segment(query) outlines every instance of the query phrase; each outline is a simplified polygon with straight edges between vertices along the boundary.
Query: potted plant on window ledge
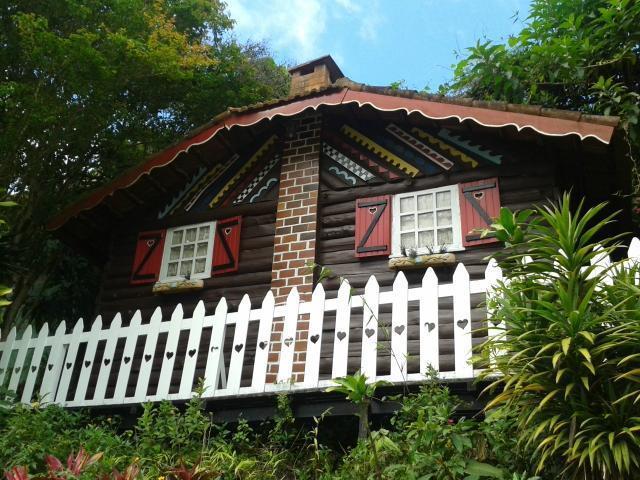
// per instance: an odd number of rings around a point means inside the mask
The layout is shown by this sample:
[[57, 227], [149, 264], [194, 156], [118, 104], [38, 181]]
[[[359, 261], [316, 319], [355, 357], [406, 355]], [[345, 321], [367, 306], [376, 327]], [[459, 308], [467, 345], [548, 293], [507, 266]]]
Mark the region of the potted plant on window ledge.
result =
[[447, 246], [443, 244], [437, 247], [433, 246], [425, 246], [427, 254], [419, 254], [416, 248], [412, 247], [408, 248], [401, 246], [401, 256], [389, 259], [389, 268], [398, 270], [425, 269], [429, 267], [436, 267], [454, 264], [456, 260], [455, 255], [447, 251]]

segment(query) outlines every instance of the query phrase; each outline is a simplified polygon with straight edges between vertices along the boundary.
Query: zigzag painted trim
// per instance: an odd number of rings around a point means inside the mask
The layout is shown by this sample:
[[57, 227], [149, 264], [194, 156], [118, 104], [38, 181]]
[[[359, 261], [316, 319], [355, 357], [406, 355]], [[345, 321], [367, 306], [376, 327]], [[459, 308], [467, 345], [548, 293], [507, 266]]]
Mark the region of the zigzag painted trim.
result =
[[493, 155], [488, 149], [484, 149], [478, 145], [472, 145], [470, 141], [465, 139], [460, 136], [454, 135], [450, 130], [443, 128], [437, 134], [437, 136], [444, 140], [447, 140], [461, 148], [465, 149], [470, 152], [475, 154], [484, 159], [498, 165], [502, 164], [502, 155]]
[[238, 204], [242, 203], [247, 196], [251, 193], [262, 180], [274, 167], [278, 163], [280, 159], [280, 155], [276, 154], [273, 159], [271, 159], [255, 177], [243, 190], [236, 198], [233, 202], [233, 204]]
[[388, 150], [362, 134], [351, 127], [347, 125], [343, 125], [341, 131], [346, 135], [351, 138], [359, 144], [376, 154], [412, 177], [416, 176], [420, 172], [417, 168], [403, 160]]
[[191, 190], [197, 192], [195, 196], [189, 201], [185, 207], [185, 211], [189, 211], [206, 190], [226, 172], [239, 158], [239, 154], [235, 154], [230, 157], [226, 163], [215, 165], [204, 178], [200, 181], [198, 185]]
[[178, 193], [177, 195], [173, 197], [169, 203], [158, 213], [158, 220], [163, 218], [170, 213], [189, 192], [192, 188], [205, 173], [207, 168], [201, 166], [200, 168]]
[[225, 185], [220, 190], [215, 196], [209, 204], [209, 208], [213, 208], [235, 184], [238, 182], [242, 175], [246, 173], [268, 150], [277, 139], [277, 135], [274, 134], [265, 142]]
[[386, 127], [386, 130], [399, 140], [406, 144], [421, 155], [445, 170], [450, 170], [455, 164], [450, 160], [446, 158], [396, 125], [392, 123]]
[[323, 144], [323, 152], [333, 160], [344, 167], [352, 173], [357, 176], [365, 182], [375, 178], [375, 175], [350, 159], [325, 142]]
[[278, 178], [273, 177], [269, 179], [268, 179], [266, 183], [249, 199], [249, 203], [253, 203], [261, 197], [263, 193], [265, 193], [269, 191], [272, 185], [273, 185], [278, 182]]
[[424, 131], [416, 127], [411, 128], [411, 132], [417, 135], [421, 138], [426, 140], [433, 145], [436, 145], [442, 149], [449, 152], [456, 157], [461, 159], [464, 162], [470, 164], [472, 168], [476, 168], [479, 164], [476, 160], [452, 146], [435, 137]]

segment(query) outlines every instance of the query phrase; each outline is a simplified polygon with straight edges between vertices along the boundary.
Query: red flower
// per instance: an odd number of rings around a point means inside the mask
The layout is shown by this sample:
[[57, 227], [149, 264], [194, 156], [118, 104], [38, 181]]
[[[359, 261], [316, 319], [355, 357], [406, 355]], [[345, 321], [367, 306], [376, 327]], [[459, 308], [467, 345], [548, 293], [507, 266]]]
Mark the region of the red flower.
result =
[[16, 466], [9, 471], [5, 472], [5, 476], [6, 480], [29, 480], [28, 472], [26, 467]]
[[104, 455], [101, 453], [97, 453], [91, 456], [82, 448], [80, 449], [74, 458], [73, 453], [70, 454], [67, 460], [67, 467], [70, 472], [74, 475], [78, 475], [87, 468], [91, 465], [97, 462]]

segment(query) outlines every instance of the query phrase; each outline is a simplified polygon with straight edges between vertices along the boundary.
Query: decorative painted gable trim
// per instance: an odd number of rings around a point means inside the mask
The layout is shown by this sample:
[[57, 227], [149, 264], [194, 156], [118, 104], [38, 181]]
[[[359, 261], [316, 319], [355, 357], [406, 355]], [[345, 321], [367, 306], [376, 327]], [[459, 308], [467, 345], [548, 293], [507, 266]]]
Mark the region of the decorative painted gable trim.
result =
[[325, 142], [323, 144], [323, 153], [352, 173], [361, 179], [366, 182], [376, 178], [374, 174], [360, 165], [353, 161]]
[[389, 124], [385, 129], [396, 138], [416, 151], [421, 155], [445, 170], [449, 170], [456, 164], [442, 155], [419, 140], [409, 133], [394, 124]]
[[455, 157], [458, 158], [464, 162], [469, 164], [473, 168], [478, 167], [479, 163], [468, 155], [452, 146], [424, 131], [416, 127], [411, 128], [411, 132], [415, 134], [422, 139], [427, 141], [431, 144], [441, 149], [450, 153]]
[[204, 193], [218, 180], [239, 160], [239, 154], [235, 154], [227, 160], [224, 164], [215, 165], [196, 187], [192, 189], [193, 196], [189, 201], [185, 207], [186, 212], [187, 211], [191, 210]]
[[266, 141], [236, 173], [217, 193], [209, 204], [209, 208], [215, 207], [232, 187], [238, 183], [244, 174], [252, 168], [260, 158], [262, 158], [275, 142], [278, 137], [274, 134]]
[[372, 152], [409, 175], [414, 177], [421, 172], [414, 166], [408, 163], [371, 139], [347, 125], [343, 125], [341, 129], [342, 133], [346, 135], [359, 144], [368, 150]]
[[185, 185], [176, 196], [172, 198], [170, 202], [161, 210], [159, 212], [157, 218], [162, 219], [170, 213], [173, 213], [173, 211], [178, 205], [188, 194], [201, 177], [206, 173], [207, 169], [204, 167], [200, 167], [200, 168]]
[[454, 135], [450, 130], [443, 128], [437, 134], [438, 137], [456, 145], [461, 148], [475, 154], [484, 159], [495, 164], [500, 165], [502, 162], [502, 155], [497, 155], [493, 154], [487, 149], [485, 149], [478, 145], [473, 145], [470, 140], [466, 140], [461, 136], [457, 134]]
[[[234, 206], [235, 205], [243, 203], [248, 196], [253, 193], [263, 180], [278, 164], [281, 158], [279, 154], [276, 154], [255, 176], [238, 195], [233, 201]], [[258, 198], [265, 191], [261, 191], [257, 196], [253, 194], [251, 198], [255, 197]]]

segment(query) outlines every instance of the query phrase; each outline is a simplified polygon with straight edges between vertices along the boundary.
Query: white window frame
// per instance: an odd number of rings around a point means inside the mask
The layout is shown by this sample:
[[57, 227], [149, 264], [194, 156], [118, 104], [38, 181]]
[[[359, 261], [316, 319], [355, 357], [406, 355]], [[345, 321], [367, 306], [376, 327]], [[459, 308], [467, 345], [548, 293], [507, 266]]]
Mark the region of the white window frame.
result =
[[[400, 203], [401, 199], [411, 197], [415, 198], [420, 195], [429, 194], [433, 194], [434, 204], [434, 221], [436, 221], [436, 214], [435, 201], [437, 192], [449, 191], [451, 195], [452, 230], [453, 242], [454, 243], [447, 245], [447, 252], [452, 252], [466, 250], [462, 244], [461, 223], [461, 217], [459, 201], [458, 184], [441, 187], [404, 193], [394, 195], [393, 199], [392, 220], [392, 252], [391, 257], [402, 257], [401, 248], [400, 215]], [[419, 255], [429, 254], [428, 249], [424, 247], [420, 247], [416, 249]], [[436, 249], [440, 245], [435, 245]]]
[[[167, 273], [169, 262], [170, 251], [172, 246], [171, 241], [174, 232], [180, 230], [186, 230], [190, 228], [197, 228], [209, 226], [210, 230], [210, 235], [208, 239], [208, 246], [207, 250], [205, 271], [201, 273], [189, 275], [191, 280], [205, 279], [211, 277], [212, 258], [215, 238], [216, 221], [204, 222], [196, 224], [183, 225], [171, 228], [166, 231], [162, 262], [160, 271], [159, 282], [168, 282], [184, 280], [186, 278], [182, 275], [168, 276]], [[199, 242], [196, 241], [195, 246]]]

